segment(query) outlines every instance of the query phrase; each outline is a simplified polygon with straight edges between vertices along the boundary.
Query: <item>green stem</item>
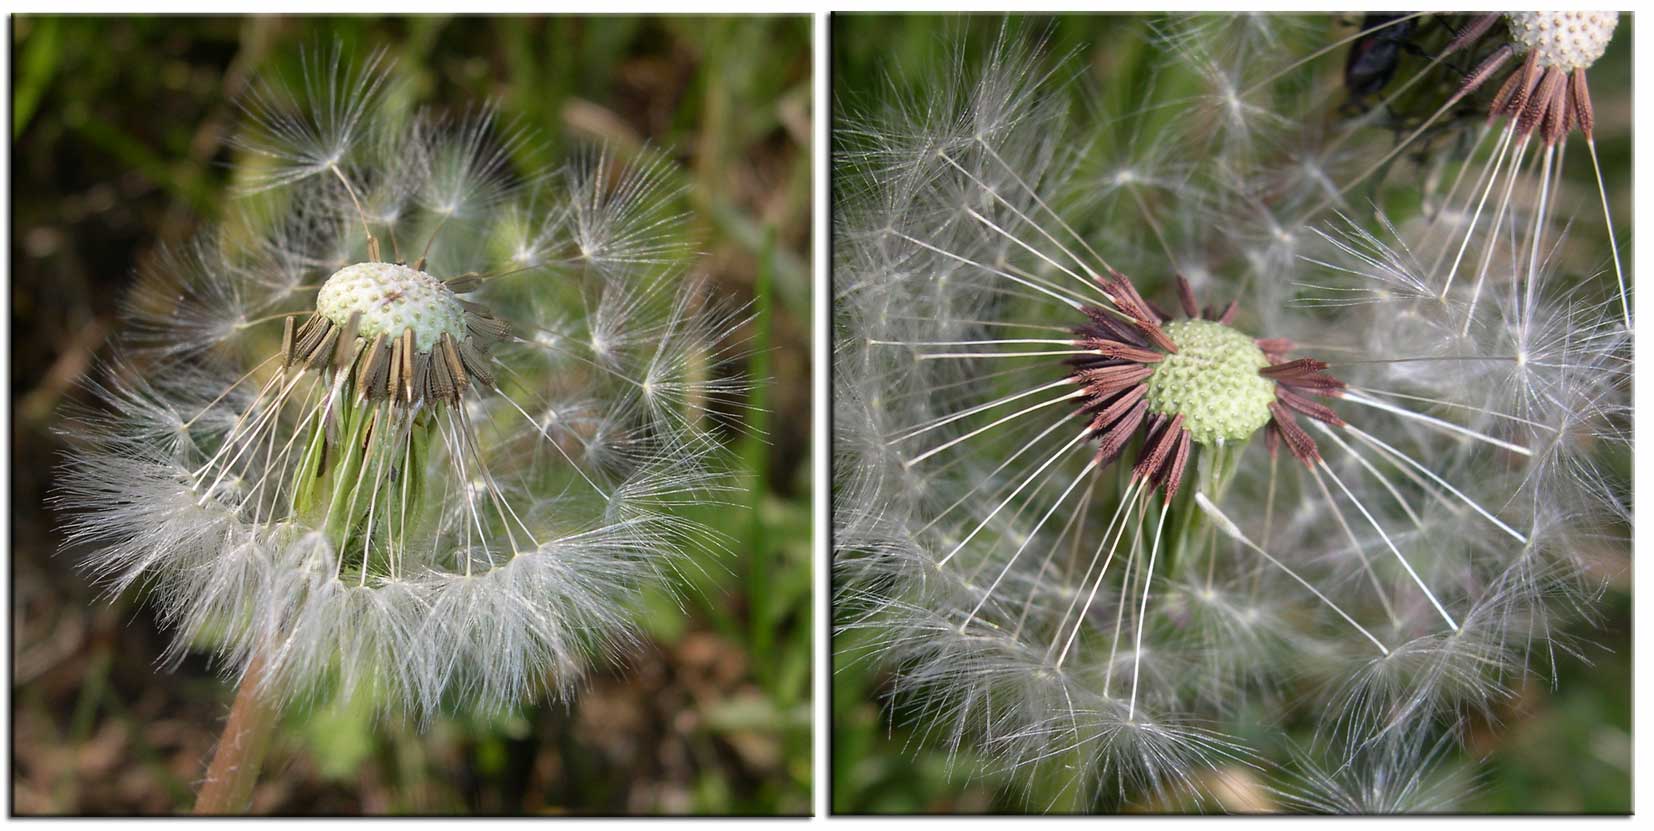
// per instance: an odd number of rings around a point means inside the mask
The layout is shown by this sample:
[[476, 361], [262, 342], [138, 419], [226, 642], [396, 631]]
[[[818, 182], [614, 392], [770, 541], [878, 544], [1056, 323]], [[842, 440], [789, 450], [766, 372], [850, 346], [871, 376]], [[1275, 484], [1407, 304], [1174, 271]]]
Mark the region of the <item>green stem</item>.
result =
[[194, 813], [198, 815], [240, 814], [249, 811], [255, 784], [279, 718], [279, 712], [260, 697], [258, 689], [263, 673], [262, 656], [254, 658], [243, 675], [234, 703], [197, 798]]
[[1194, 502], [1194, 493], [1204, 492], [1215, 501], [1220, 501], [1234, 477], [1246, 447], [1244, 443], [1201, 448], [1193, 482], [1185, 482], [1174, 502], [1170, 543], [1166, 551], [1166, 574], [1176, 577], [1180, 567], [1192, 559], [1186, 555], [1195, 553], [1195, 547], [1203, 543], [1205, 535], [1210, 529], [1204, 513]]

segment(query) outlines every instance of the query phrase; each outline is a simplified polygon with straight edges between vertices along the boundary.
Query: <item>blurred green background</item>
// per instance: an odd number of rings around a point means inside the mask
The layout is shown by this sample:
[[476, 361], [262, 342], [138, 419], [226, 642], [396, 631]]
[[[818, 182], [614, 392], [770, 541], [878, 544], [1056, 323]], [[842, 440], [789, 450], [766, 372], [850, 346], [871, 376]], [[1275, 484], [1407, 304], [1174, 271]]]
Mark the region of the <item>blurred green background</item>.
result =
[[73, 567], [78, 551], [59, 552], [58, 520], [47, 500], [61, 443], [52, 433], [55, 416], [119, 330], [118, 304], [138, 268], [224, 213], [238, 94], [262, 70], [294, 65], [300, 48], [339, 39], [360, 51], [387, 46], [398, 79], [419, 104], [457, 112], [487, 99], [538, 136], [513, 159], [521, 171], [556, 163], [573, 144], [604, 143], [622, 157], [648, 144], [672, 156], [701, 259], [696, 269], [729, 298], [753, 303], [748, 372], [759, 384], [747, 436], [735, 448], [753, 490], [748, 511], [707, 511], [701, 518], [732, 539], [735, 557], [701, 562], [681, 604], [661, 595], [644, 616], [650, 643], [622, 670], [596, 675], [573, 705], [541, 704], [496, 719], [442, 719], [422, 732], [344, 709], [288, 714], [254, 797], [254, 812], [295, 814], [408, 813], [807, 813], [811, 788], [810, 368], [811, 24], [807, 17], [513, 18], [243, 18], [18, 16], [13, 23], [12, 336], [12, 810], [18, 814], [151, 814], [187, 810], [234, 692], [196, 655], [170, 673], [154, 665], [167, 639], [135, 592], [107, 604]]
[[[1475, 775], [1480, 785], [1455, 807], [1466, 812], [1629, 812], [1631, 808], [1631, 551], [1612, 546], [1585, 555], [1599, 564], [1592, 575], [1608, 584], [1597, 625], [1579, 624], [1570, 634], [1582, 640], [1585, 660], [1559, 653], [1555, 688], [1532, 678], [1498, 707], [1498, 724], [1473, 726], [1466, 751], [1443, 767], [1442, 775]], [[887, 680], [876, 664], [848, 658], [855, 645], [843, 636], [836, 641], [831, 704], [831, 809], [837, 813], [1024, 812], [1030, 805], [1006, 780], [983, 775], [968, 751], [956, 759], [922, 742], [919, 730], [907, 729], [919, 712], [886, 704]], [[967, 67], [978, 66], [1002, 31], [1002, 16], [841, 14], [832, 17], [831, 94], [837, 120], [847, 113], [870, 114], [892, 99], [922, 103], [938, 73], [952, 73], [954, 56], [962, 52]], [[1022, 36], [1045, 38], [1045, 57], [1070, 56], [1065, 68], [1076, 72], [1071, 108], [1081, 122], [1101, 123], [1123, 112], [1158, 121], [1181, 118], [1184, 109], [1149, 105], [1196, 94], [1203, 88], [1195, 67], [1164, 64], [1166, 50], [1156, 41], [1154, 25], [1167, 19], [1141, 15], [1071, 15], [1017, 20]], [[1591, 70], [1598, 150], [1611, 191], [1621, 250], [1629, 276], [1631, 148], [1631, 15], [1623, 15], [1609, 51]], [[1359, 29], [1361, 15], [1282, 16], [1281, 64]], [[1403, 216], [1418, 200], [1413, 154], [1403, 154], [1385, 183], [1381, 175], [1350, 194], [1351, 204], [1376, 201]], [[1258, 772], [1236, 766], [1206, 784], [1259, 807], [1273, 804]], [[1570, 237], [1607, 264], [1606, 235], [1594, 202], [1584, 202]], [[1304, 68], [1305, 84], [1339, 85], [1347, 50], [1340, 48]], [[1453, 76], [1444, 75], [1437, 89], [1427, 82], [1396, 105], [1403, 120], [1421, 114], [1413, 98], [1440, 101], [1452, 92]], [[1464, 118], [1440, 131], [1443, 137], [1485, 119], [1488, 89], [1465, 105]], [[1567, 170], [1595, 198], [1590, 162], [1581, 155]], [[1404, 56], [1397, 78], [1409, 78], [1429, 57]], [[1421, 29], [1421, 44], [1445, 40], [1445, 28]], [[1302, 719], [1292, 739], [1307, 746], [1311, 720]], [[1609, 461], [1630, 482], [1630, 456]], [[1242, 23], [1212, 18], [1209, 33]], [[1275, 763], [1288, 756], [1277, 736]], [[1465, 763], [1472, 755], [1487, 762], [1474, 770]], [[1569, 155], [1585, 149], [1576, 141]]]

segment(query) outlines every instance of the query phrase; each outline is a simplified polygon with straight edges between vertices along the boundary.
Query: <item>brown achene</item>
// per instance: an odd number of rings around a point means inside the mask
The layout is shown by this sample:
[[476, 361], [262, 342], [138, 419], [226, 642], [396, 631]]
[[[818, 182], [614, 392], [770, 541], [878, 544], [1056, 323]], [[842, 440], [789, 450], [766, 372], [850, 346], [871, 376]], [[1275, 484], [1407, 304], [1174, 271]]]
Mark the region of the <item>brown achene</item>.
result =
[[[1541, 64], [1541, 49], [1530, 48], [1520, 69], [1507, 75], [1490, 104], [1488, 116], [1490, 122], [1500, 117], [1514, 118], [1518, 134], [1526, 137], [1538, 129], [1545, 146], [1552, 146], [1572, 129], [1578, 129], [1588, 141], [1593, 139], [1594, 117], [1584, 66], [1565, 67]], [[1490, 53], [1469, 73], [1443, 109], [1449, 108], [1495, 78], [1508, 61], [1517, 54], [1516, 45], [1506, 42]], [[1500, 13], [1478, 15], [1447, 44], [1443, 57], [1470, 47], [1491, 31], [1501, 18]]]

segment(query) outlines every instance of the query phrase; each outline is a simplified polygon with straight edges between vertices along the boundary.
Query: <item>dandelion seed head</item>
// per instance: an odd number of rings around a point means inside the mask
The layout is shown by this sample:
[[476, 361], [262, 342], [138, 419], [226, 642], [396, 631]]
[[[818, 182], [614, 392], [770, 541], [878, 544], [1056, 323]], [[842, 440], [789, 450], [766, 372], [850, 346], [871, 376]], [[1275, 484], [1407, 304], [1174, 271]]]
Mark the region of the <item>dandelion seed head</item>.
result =
[[[1567, 645], [1555, 628], [1590, 596], [1567, 549], [1616, 539], [1601, 522], [1626, 505], [1622, 485], [1591, 462], [1584, 443], [1624, 435], [1624, 343], [1602, 325], [1607, 307], [1546, 257], [1472, 237], [1468, 279], [1445, 280], [1463, 231], [1437, 215], [1390, 217], [1343, 202], [1345, 161], [1370, 161], [1327, 127], [1279, 117], [1303, 92], [1275, 82], [1257, 37], [1229, 48], [1227, 18], [1170, 36], [1167, 73], [1204, 90], [1195, 99], [1154, 97], [1132, 112], [1069, 112], [1066, 77], [1001, 37], [987, 79], [934, 78], [932, 98], [849, 120], [835, 243], [835, 564], [840, 630], [858, 636], [854, 656], [880, 662], [916, 740], [976, 751], [990, 768], [1079, 789], [1106, 806], [1109, 791], [1197, 787], [1204, 770], [1246, 754], [1218, 732], [1298, 701], [1343, 759], [1420, 723], [1432, 741], [1467, 712], [1491, 710], [1540, 651]], [[1555, 231], [1527, 213], [1507, 222], [1552, 246]], [[1240, 122], [1228, 119], [1230, 95], [1252, 108]], [[1004, 97], [1008, 78], [1045, 80]], [[1574, 426], [1559, 440], [1554, 419]]]
[[1510, 12], [1506, 17], [1511, 39], [1523, 53], [1531, 50], [1536, 54], [1538, 65], [1543, 68], [1555, 67], [1564, 70], [1587, 69], [1603, 55], [1612, 39], [1618, 20], [1618, 12], [1585, 11], [1544, 12]]
[[670, 587], [691, 550], [720, 551], [720, 542], [679, 510], [724, 492], [724, 420], [744, 406], [747, 388], [738, 371], [745, 315], [685, 276], [691, 255], [665, 161], [623, 165], [596, 151], [564, 170], [518, 169], [513, 154], [533, 138], [477, 104], [458, 119], [400, 112], [383, 101], [391, 70], [381, 55], [357, 62], [344, 48], [306, 53], [298, 86], [263, 78], [249, 97], [236, 178], [248, 193], [227, 212], [226, 223], [147, 271], [130, 301], [123, 355], [91, 389], [107, 406], [79, 414], [67, 430], [73, 446], [58, 497], [86, 570], [112, 593], [143, 585], [174, 636], [168, 657], [208, 649], [231, 677], [260, 660], [262, 692], [278, 703], [366, 696], [376, 711], [426, 718], [453, 707], [498, 711], [538, 695], [570, 696], [589, 668], [624, 660], [637, 641], [636, 600], [652, 586]]

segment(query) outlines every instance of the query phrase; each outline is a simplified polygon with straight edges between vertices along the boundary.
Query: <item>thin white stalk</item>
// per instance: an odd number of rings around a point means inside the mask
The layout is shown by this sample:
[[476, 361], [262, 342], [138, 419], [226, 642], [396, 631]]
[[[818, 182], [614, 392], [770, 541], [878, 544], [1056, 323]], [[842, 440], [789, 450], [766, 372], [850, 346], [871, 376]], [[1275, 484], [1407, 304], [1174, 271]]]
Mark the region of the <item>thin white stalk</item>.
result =
[[1036, 469], [1033, 473], [1029, 474], [1015, 490], [996, 506], [992, 512], [986, 517], [937, 564], [943, 567], [956, 555], [1013, 499], [1037, 477], [1075, 446], [1087, 437], [1091, 431], [1088, 427], [1083, 429], [1069, 442]]
[[1143, 633], [1147, 626], [1146, 611], [1154, 574], [1154, 569], [1164, 523], [1169, 511], [1169, 505], [1163, 504], [1154, 532], [1147, 569], [1144, 578], [1144, 583], [1137, 623], [1131, 693], [1128, 708], [1128, 721], [1133, 721], [1135, 716], [1135, 705], [1139, 686]]
[[1586, 143], [1592, 163], [1604, 217], [1606, 230], [1608, 234], [1625, 325], [1628, 331], [1631, 327], [1631, 320], [1629, 302], [1609, 206], [1593, 137], [1587, 137]]
[[[1478, 129], [1465, 160], [1460, 166], [1447, 192], [1440, 202], [1440, 207], [1431, 213], [1430, 222], [1431, 230], [1452, 205], [1466, 174], [1473, 166], [1471, 162], [1487, 137], [1492, 134], [1491, 126], [1484, 123]], [[1440, 267], [1442, 258], [1446, 255], [1447, 249], [1444, 245], [1439, 251], [1437, 258], [1433, 264], [1429, 273], [1433, 274]], [[1472, 188], [1481, 186], [1480, 173], [1476, 185]], [[1488, 169], [1483, 165], [1484, 172]]]
[[970, 407], [962, 411], [933, 419], [895, 437], [890, 441], [899, 442], [914, 438], [927, 432], [953, 422], [1025, 397], [1075, 383], [1071, 378], [1064, 378], [1047, 384]]
[[1506, 185], [1502, 193], [1490, 230], [1489, 242], [1480, 264], [1476, 281], [1473, 286], [1469, 306], [1465, 315], [1465, 322], [1461, 332], [1461, 337], [1466, 337], [1473, 322], [1475, 310], [1493, 257], [1497, 249], [1497, 242], [1500, 230], [1509, 207], [1516, 183], [1520, 177], [1522, 160], [1532, 135], [1522, 137], [1516, 148], [1512, 163], [1508, 171]]
[[[1025, 181], [1017, 170], [1000, 156], [989, 143], [984, 141], [979, 143], [987, 155], [998, 163], [1011, 177], [1015, 182], [1025, 190], [1036, 204], [1054, 219], [1057, 225], [1069, 234], [1087, 254], [1091, 256], [1106, 269], [1113, 270], [1106, 260], [1088, 243], [1086, 239], [1069, 225], [1060, 213], [1051, 208], [1040, 194]], [[1095, 276], [1095, 272], [1075, 257], [1088, 272]]]
[[[1130, 482], [1118, 501], [1116, 509], [1104, 531], [1097, 549], [1094, 553], [1081, 586], [1088, 582], [1105, 545], [1109, 549], [1109, 553], [1101, 568], [1083, 605], [1080, 609], [1056, 662], [1056, 667], [1060, 669], [1069, 653], [1078, 633], [1083, 626], [1086, 613], [1090, 608], [1114, 558], [1126, 524], [1120, 520], [1136, 494], [1134, 492], [1147, 479], [1138, 479]], [[1063, 623], [1058, 629], [1058, 637], [1067, 626], [1069, 615], [1074, 613], [1077, 593], [1061, 619]], [[1112, 544], [1108, 541], [1111, 533], [1115, 536]]]
[[1455, 94], [1398, 143], [1394, 147], [1341, 187], [1337, 193], [1320, 202], [1312, 209], [1308, 211], [1293, 225], [1300, 226], [1379, 170], [1403, 152], [1439, 119], [1457, 105], [1463, 95]]
[[[363, 537], [362, 556], [358, 587], [365, 586], [370, 562], [372, 542], [378, 503], [377, 497], [380, 492], [389, 452], [390, 440], [385, 434], [389, 415], [388, 406], [382, 405], [379, 411], [379, 418], [375, 425], [372, 443], [378, 448], [372, 455], [376, 456], [374, 477], [370, 489], [370, 499]], [[362, 465], [366, 468], [366, 459]]]
[[1398, 407], [1357, 393], [1352, 393], [1347, 388], [1343, 396], [1344, 400], [1364, 405], [1427, 424], [1440, 430], [1455, 433], [1523, 455], [1531, 457], [1532, 451], [1528, 448], [1513, 444], [1444, 420]]
[[[293, 389], [304, 376], [296, 376], [291, 383], [287, 384], [254, 421], [251, 427], [233, 433], [207, 465], [214, 465], [225, 451], [238, 445], [240, 449], [218, 467], [218, 472], [212, 481], [203, 491], [200, 503], [204, 505], [223, 480], [240, 461], [247, 451], [257, 445], [264, 430], [269, 429], [273, 426]], [[209, 468], [205, 465], [195, 476], [195, 485], [199, 485]], [[256, 399], [249, 411], [258, 404]]]
[[1072, 297], [1063, 295], [1042, 286], [980, 262], [946, 250], [898, 231], [894, 235], [928, 250], [961, 263], [975, 267], [992, 275], [999, 276], [1025, 287], [1034, 289], [1077, 310], [1083, 309], [1085, 305]]
[[1372, 565], [1359, 538], [1352, 529], [1333, 495], [1327, 487], [1318, 470], [1312, 467], [1310, 471], [1334, 518], [1346, 537], [1368, 576], [1374, 591], [1392, 624], [1399, 626], [1399, 618], [1381, 580]]
[[1132, 527], [1134, 531], [1121, 583], [1119, 600], [1116, 605], [1116, 614], [1108, 657], [1105, 663], [1105, 679], [1102, 688], [1105, 694], [1110, 694], [1113, 689], [1113, 676], [1118, 663], [1118, 653], [1121, 634], [1126, 628], [1125, 614], [1130, 605], [1130, 598], [1135, 587], [1135, 581], [1141, 571], [1136, 557], [1142, 548], [1143, 522], [1148, 510], [1148, 499], [1140, 498], [1137, 504], [1137, 520]]
[[513, 399], [496, 385], [494, 390], [498, 396], [508, 402], [547, 442], [591, 488], [606, 499], [610, 496], [604, 489], [597, 485], [548, 432]]
[[1458, 631], [1458, 625], [1382, 527], [1359, 500], [1322, 459], [1318, 465], [1333, 481], [1375, 530], [1434, 608], [1453, 631]]
[[1211, 502], [1203, 492], [1196, 492], [1195, 501], [1220, 530], [1250, 549], [1278, 568], [1311, 593], [1346, 622], [1364, 636], [1386, 657], [1391, 651], [1376, 637], [1312, 584], [1244, 535], [1236, 524]]
[[1004, 423], [1044, 408], [1085, 396], [1085, 390], [1076, 390], [1075, 392], [1017, 411], [942, 444], [904, 462], [904, 467], [909, 468], [934, 455]]
[[[1488, 175], [1487, 183], [1471, 216], [1469, 225], [1442, 286], [1440, 297], [1445, 300], [1474, 233], [1489, 196], [1497, 183], [1499, 170], [1503, 167], [1514, 133], [1514, 124], [1501, 131], [1500, 137], [1495, 149], [1494, 162]], [[1481, 180], [1479, 176], [1477, 185], [1481, 186]]]
[[475, 489], [470, 485], [471, 479], [458, 438], [449, 434], [452, 424], [450, 419], [444, 419], [438, 431], [448, 451], [450, 464], [456, 468], [456, 476], [454, 480], [458, 483], [458, 489], [465, 502], [472, 524], [466, 526], [465, 577], [472, 577], [472, 546], [471, 529], [474, 525], [477, 535], [476, 543], [480, 545], [492, 564], [492, 556], [487, 550], [487, 534], [481, 525], [480, 514], [475, 505], [476, 498]]
[[[1256, 82], [1240, 92], [1242, 98], [1289, 74], [1293, 71], [1341, 48], [1347, 44], [1389, 28], [1423, 17], [1428, 12], [1414, 12], [1369, 28], [1359, 29], [1354, 33], [1333, 41]], [[1421, 77], [1429, 68], [1428, 66], [1419, 73]]]
[[1083, 277], [1055, 261], [1048, 256], [984, 217], [973, 208], [967, 208], [966, 213], [1003, 236], [1094, 291], [1099, 291], [1099, 286], [1095, 281], [1095, 272], [1083, 261], [1041, 226], [978, 177], [971, 173], [944, 152], [941, 157], [1022, 220], [1057, 247], [1062, 253], [1087, 272], [1087, 276]]
[[867, 341], [871, 345], [880, 345], [912, 347], [971, 346], [1027, 344], [1074, 346], [1076, 341], [1072, 338], [1061, 339], [1053, 338], [1048, 339], [1036, 338], [1010, 338], [1006, 339], [962, 340], [918, 341], [895, 341], [871, 339]]
[[1009, 455], [993, 470], [981, 477], [958, 499], [917, 530], [921, 533], [927, 531], [954, 510], [974, 498], [977, 492], [994, 481], [997, 476], [1030, 449], [1059, 427], [1072, 423], [1071, 419], [1063, 416], [1042, 430], [1017, 450]]
[[1529, 252], [1525, 280], [1524, 303], [1521, 308], [1525, 310], [1533, 308], [1533, 295], [1537, 281], [1537, 273], [1540, 249], [1542, 244], [1547, 208], [1551, 193], [1551, 177], [1556, 148], [1548, 145], [1544, 151], [1539, 184], [1538, 204], [1533, 216], [1529, 236]]
[[[1035, 585], [1044, 585], [1065, 539], [1072, 539], [1069, 549], [1070, 563], [1077, 559], [1079, 547], [1082, 537], [1078, 530], [1086, 516], [1085, 506], [1090, 505], [1100, 476], [1094, 466], [1091, 479], [1078, 501], [1078, 508], [1072, 511], [1043, 559], [1033, 579]], [[1012, 638], [1019, 638], [1029, 615], [1039, 598], [1039, 592], [1029, 591], [1024, 601], [1015, 625], [1011, 630]], [[1072, 594], [1077, 598], [1077, 591]]]
[[1038, 535], [1039, 531], [1055, 513], [1082, 480], [1086, 478], [1099, 463], [1094, 457], [1058, 496], [1029, 532], [976, 604], [961, 627], [961, 631], [972, 622], [983, 607], [1026, 549]]
[[[271, 378], [262, 385], [255, 397], [237, 417], [217, 451], [204, 463], [191, 473], [196, 486], [209, 470], [214, 468], [221, 457], [228, 452], [240, 439], [249, 419], [254, 417], [255, 412], [271, 391], [281, 385], [284, 379], [279, 375]], [[258, 418], [268, 415], [268, 410], [258, 411]], [[293, 384], [300, 378], [294, 377]]]
[[1409, 502], [1382, 472], [1377, 469], [1367, 458], [1337, 435], [1329, 426], [1316, 419], [1309, 422], [1322, 432], [1329, 439], [1353, 458], [1371, 475], [1378, 481], [1407, 515], [1416, 527], [1422, 530], [1424, 526], [1422, 519]]
[[1392, 457], [1403, 461], [1455, 496], [1463, 503], [1521, 543], [1527, 544], [1527, 537], [1509, 526], [1421, 463], [1381, 440], [1347, 423], [1344, 428], [1361, 440], [1386, 452]]
[[1549, 432], [1557, 432], [1553, 426], [1507, 413], [1491, 408], [1480, 407], [1446, 399], [1402, 393], [1365, 386], [1350, 385], [1346, 390], [1354, 390], [1364, 394], [1384, 396], [1470, 411], [1485, 416], [1504, 419]]
[[1061, 356], [1070, 355], [1096, 355], [1098, 351], [1089, 349], [1067, 349], [1061, 350], [1021, 351], [1005, 352], [965, 352], [943, 353], [921, 353], [915, 358], [919, 360], [958, 359], [984, 359]]
[[514, 521], [537, 550], [541, 545], [532, 530], [524, 523], [506, 499], [489, 469], [485, 455], [482, 450], [475, 426], [461, 402], [455, 409], [458, 423], [456, 430], [469, 446], [486, 486], [495, 502], [496, 511], [507, 534], [515, 555], [522, 552], [511, 530], [511, 521]]
[[[968, 318], [950, 318], [946, 322], [953, 324], [963, 324], [976, 326], [1038, 330], [1067, 333], [1072, 331], [1072, 327], [1036, 323], [996, 320], [987, 320]], [[937, 322], [936, 318], [927, 316], [903, 315], [892, 315], [889, 319], [893, 321], [904, 321], [929, 325]], [[875, 343], [899, 343], [887, 341], [869, 341]], [[1062, 342], [1072, 342], [1071, 338]]]
[[[1095, 280], [1081, 276], [986, 217], [973, 208], [966, 208], [966, 214], [993, 231], [1084, 286], [1090, 291], [1095, 293], [1101, 298], [1107, 298]], [[1013, 212], [1021, 218], [1021, 213], [1013, 208]], [[1067, 249], [1062, 249], [1067, 254]], [[1045, 233], [1041, 228], [1041, 234]], [[1029, 221], [1024, 217], [1024, 221]]]

